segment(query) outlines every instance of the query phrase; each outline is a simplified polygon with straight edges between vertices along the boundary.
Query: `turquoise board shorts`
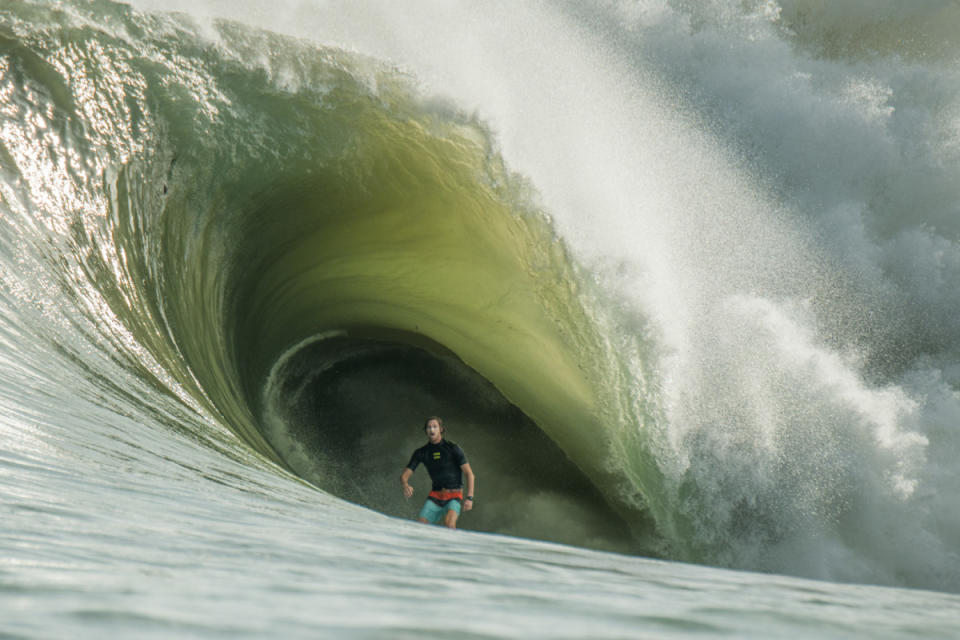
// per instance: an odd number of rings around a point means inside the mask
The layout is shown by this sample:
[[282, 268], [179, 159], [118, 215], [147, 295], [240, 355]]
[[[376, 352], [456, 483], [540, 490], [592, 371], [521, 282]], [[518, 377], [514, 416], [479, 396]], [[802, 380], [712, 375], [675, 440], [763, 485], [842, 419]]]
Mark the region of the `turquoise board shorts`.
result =
[[430, 523], [435, 524], [441, 523], [447, 511], [455, 511], [459, 515], [461, 512], [461, 504], [460, 500], [454, 499], [447, 501], [445, 505], [441, 506], [432, 500], [428, 498], [425, 502], [423, 507], [420, 512], [418, 517], [425, 520]]

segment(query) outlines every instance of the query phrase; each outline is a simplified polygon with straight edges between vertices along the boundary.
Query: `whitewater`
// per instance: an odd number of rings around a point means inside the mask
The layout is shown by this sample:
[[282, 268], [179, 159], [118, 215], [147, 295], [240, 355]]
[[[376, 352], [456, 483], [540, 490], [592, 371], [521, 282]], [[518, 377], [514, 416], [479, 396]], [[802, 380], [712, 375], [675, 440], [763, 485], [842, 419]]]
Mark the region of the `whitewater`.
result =
[[[951, 638], [960, 626], [960, 48], [960, 5], [951, 1], [708, 0], [411, 2], [166, 0], [0, 1], [0, 637], [686, 638], [690, 637]], [[413, 522], [429, 484], [421, 468], [411, 502], [402, 498], [398, 476], [432, 414], [441, 415], [477, 473], [477, 503], [454, 532]]]

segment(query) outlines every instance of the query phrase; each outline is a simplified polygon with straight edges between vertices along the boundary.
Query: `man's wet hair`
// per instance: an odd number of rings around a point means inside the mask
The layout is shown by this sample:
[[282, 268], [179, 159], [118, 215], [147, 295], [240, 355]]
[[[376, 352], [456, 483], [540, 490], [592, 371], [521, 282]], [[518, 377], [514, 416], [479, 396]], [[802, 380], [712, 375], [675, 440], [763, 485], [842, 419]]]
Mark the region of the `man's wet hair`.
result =
[[436, 420], [440, 427], [441, 433], [445, 433], [445, 429], [443, 421], [440, 417], [436, 416], [431, 416], [425, 420], [424, 425], [424, 429], [425, 431], [430, 422]]

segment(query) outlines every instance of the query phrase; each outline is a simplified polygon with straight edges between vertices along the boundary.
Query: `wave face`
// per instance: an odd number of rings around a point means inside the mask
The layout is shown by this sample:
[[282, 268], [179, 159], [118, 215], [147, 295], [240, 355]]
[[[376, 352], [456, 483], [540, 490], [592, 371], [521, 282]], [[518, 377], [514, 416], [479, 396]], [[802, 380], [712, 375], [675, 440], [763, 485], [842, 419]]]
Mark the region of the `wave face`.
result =
[[[107, 2], [21, 3], [0, 8], [0, 185], [4, 358], [17, 374], [4, 381], [5, 407], [29, 418], [40, 388], [84, 389], [93, 403], [150, 425], [151, 439], [185, 438], [240, 464], [293, 473], [325, 492], [393, 516], [410, 517], [414, 508], [398, 499], [395, 476], [421, 440], [425, 415], [441, 413], [477, 469], [482, 507], [463, 520], [469, 528], [678, 560], [824, 579], [959, 590], [960, 321], [957, 173], [960, 141], [955, 4], [835, 3], [607, 2], [523, 6], [495, 3], [394, 8], [390, 3], [281, 3], [266, 13], [260, 5], [142, 2], [135, 9]], [[183, 9], [189, 14], [144, 13], [139, 10]]]

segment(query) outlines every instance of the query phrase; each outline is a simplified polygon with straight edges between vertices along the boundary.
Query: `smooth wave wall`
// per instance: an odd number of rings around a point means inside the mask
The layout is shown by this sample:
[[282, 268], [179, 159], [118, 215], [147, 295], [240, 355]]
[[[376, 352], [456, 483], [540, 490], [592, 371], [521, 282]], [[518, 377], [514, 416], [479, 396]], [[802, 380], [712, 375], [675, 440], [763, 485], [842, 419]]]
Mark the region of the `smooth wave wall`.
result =
[[[381, 375], [346, 411], [372, 405], [377, 413], [352, 429], [418, 438], [424, 407], [445, 403], [464, 438], [474, 438], [475, 464], [504, 471], [491, 476], [491, 515], [479, 528], [627, 550], [642, 549], [628, 531], [643, 539], [656, 535], [647, 515], [620, 494], [627, 477], [607, 461], [608, 438], [598, 420], [604, 348], [577, 294], [579, 276], [523, 181], [506, 171], [483, 126], [446, 104], [420, 98], [404, 76], [371, 60], [330, 49], [316, 49], [229, 23], [218, 24], [215, 44], [180, 18], [141, 18], [116, 4], [75, 11], [38, 11], [37, 20], [45, 29], [34, 69], [14, 59], [10, 66], [26, 102], [38, 94], [41, 109], [16, 109], [21, 130], [59, 128], [81, 163], [95, 166], [93, 178], [66, 170], [63, 178], [91, 196], [73, 221], [73, 240], [60, 247], [65, 262], [78, 265], [82, 277], [71, 287], [89, 289], [131, 344], [127, 356], [147, 358], [175, 376], [175, 386], [213, 414], [257, 451], [331, 492], [400, 515], [401, 509], [382, 497], [384, 485], [405, 462], [405, 454], [381, 444], [377, 450], [312, 447], [305, 465], [289, 454], [306, 440], [290, 441], [291, 429], [272, 429], [269, 418], [282, 414], [335, 442], [341, 418], [327, 406], [297, 417], [269, 388], [272, 372], [292, 348], [333, 330], [355, 340], [407, 347], [402, 361], [425, 355], [426, 368], [444, 366], [475, 381], [425, 398], [418, 406], [396, 396], [410, 381]], [[377, 491], [344, 493], [355, 477], [309, 472], [341, 453], [354, 461], [391, 456], [394, 470], [359, 479]], [[44, 109], [46, 73], [68, 67], [64, 86], [82, 77], [99, 99], [88, 107], [80, 94]], [[57, 157], [64, 140], [57, 134], [38, 148], [15, 147], [17, 154]], [[41, 165], [30, 178], [47, 190], [55, 167]], [[85, 127], [130, 131], [128, 136], [83, 137]], [[491, 402], [509, 415], [505, 424], [488, 410]], [[105, 18], [109, 28], [87, 26]], [[343, 385], [335, 375], [326, 386]], [[137, 139], [133, 153], [123, 144]], [[525, 463], [521, 449], [533, 449]]]

